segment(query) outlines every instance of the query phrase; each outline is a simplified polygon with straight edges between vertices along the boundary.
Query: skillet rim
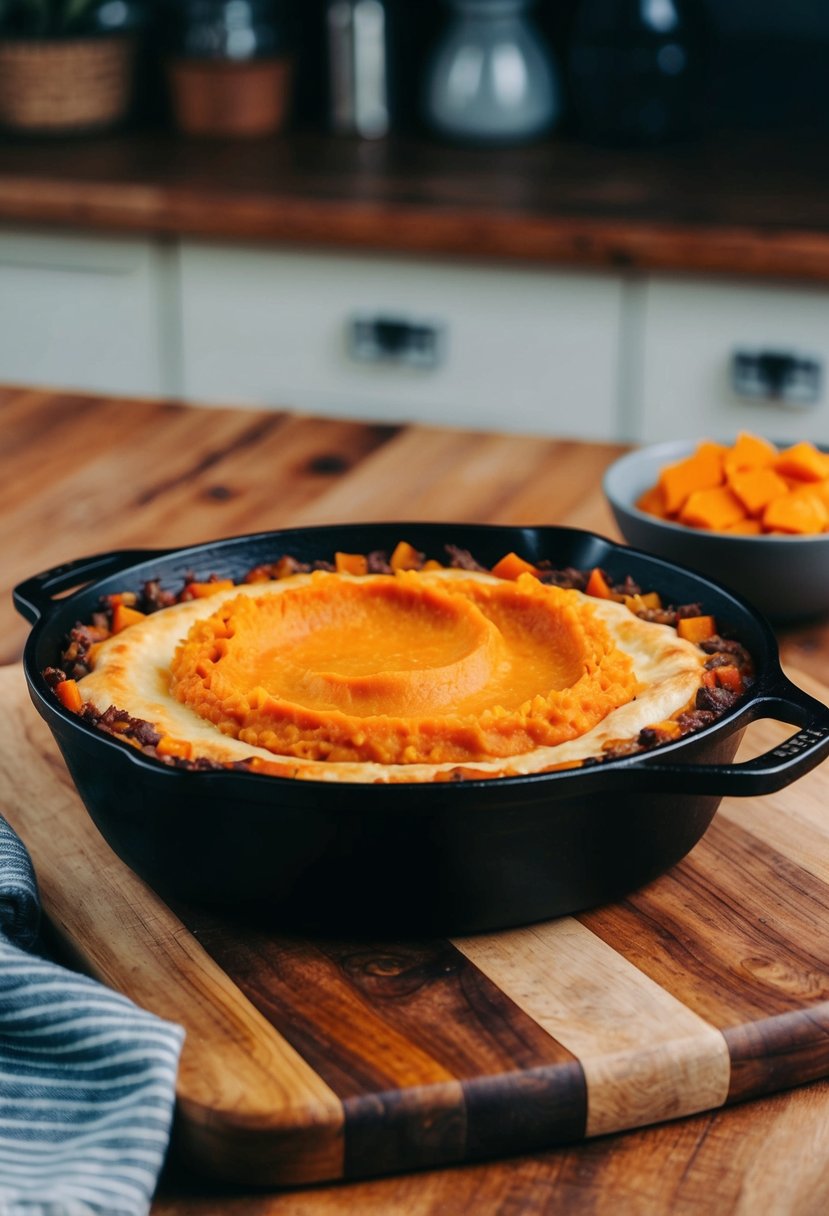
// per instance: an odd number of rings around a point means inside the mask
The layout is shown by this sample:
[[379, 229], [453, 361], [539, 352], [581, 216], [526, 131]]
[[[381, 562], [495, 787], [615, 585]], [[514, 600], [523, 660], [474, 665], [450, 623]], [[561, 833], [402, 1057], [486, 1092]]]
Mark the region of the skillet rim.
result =
[[[199, 780], [203, 785], [241, 782], [243, 788], [299, 791], [331, 798], [346, 786], [372, 798], [414, 799], [416, 792], [437, 785], [459, 798], [479, 796], [487, 790], [507, 790], [572, 782], [579, 779], [587, 794], [612, 784], [613, 773], [644, 765], [650, 760], [665, 758], [669, 762], [690, 744], [724, 730], [730, 734], [755, 718], [758, 705], [773, 692], [784, 677], [780, 665], [777, 639], [765, 616], [746, 599], [703, 572], [590, 530], [562, 525], [487, 524], [443, 521], [384, 520], [294, 526], [233, 535], [166, 549], [129, 550], [136, 559], [114, 573], [92, 579], [67, 596], [49, 601], [51, 606], [32, 626], [24, 648], [22, 662], [30, 696], [39, 714], [52, 729], [52, 719], [76, 732], [94, 748], [100, 747], [158, 778]], [[112, 578], [125, 578], [148, 562], [167, 562], [236, 547], [269, 543], [276, 538], [359, 532], [393, 531], [399, 540], [404, 532], [434, 531], [447, 542], [454, 533], [470, 532], [485, 536], [532, 536], [536, 542], [561, 539], [596, 544], [614, 557], [632, 558], [634, 569], [637, 563], [688, 579], [733, 606], [738, 621], [745, 617], [761, 639], [764, 653], [758, 656], [755, 646], [749, 648], [758, 668], [757, 680], [747, 696], [713, 723], [656, 749], [578, 768], [501, 777], [472, 778], [449, 782], [347, 782], [288, 778], [236, 769], [187, 769], [170, 766], [100, 731], [62, 706], [53, 695], [34, 660], [36, 648], [76, 600], [90, 595]], [[117, 549], [94, 555], [101, 558], [119, 556]]]

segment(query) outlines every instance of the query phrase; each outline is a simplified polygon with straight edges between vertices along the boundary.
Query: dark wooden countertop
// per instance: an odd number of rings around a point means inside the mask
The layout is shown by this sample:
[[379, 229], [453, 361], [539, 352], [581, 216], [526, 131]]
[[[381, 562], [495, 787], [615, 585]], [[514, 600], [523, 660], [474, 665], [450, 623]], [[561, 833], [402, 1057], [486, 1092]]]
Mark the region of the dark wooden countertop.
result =
[[704, 142], [646, 151], [601, 149], [561, 137], [523, 148], [494, 150], [457, 148], [409, 136], [371, 143], [301, 132], [256, 142], [192, 141], [161, 130], [75, 140], [0, 142], [0, 224], [298, 245], [615, 269], [633, 268], [829, 281], [829, 163], [825, 141], [803, 135], [721, 134]]

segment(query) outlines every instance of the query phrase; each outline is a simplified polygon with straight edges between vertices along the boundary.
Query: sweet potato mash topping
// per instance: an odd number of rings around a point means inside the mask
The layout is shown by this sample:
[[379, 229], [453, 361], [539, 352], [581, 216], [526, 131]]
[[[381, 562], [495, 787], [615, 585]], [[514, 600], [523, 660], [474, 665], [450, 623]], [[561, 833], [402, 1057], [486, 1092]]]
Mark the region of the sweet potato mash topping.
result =
[[170, 668], [170, 689], [177, 699], [228, 736], [277, 755], [316, 760], [402, 764], [464, 762], [511, 756], [581, 737], [640, 689], [630, 656], [616, 645], [605, 624], [584, 597], [523, 574], [516, 581], [436, 578], [422, 571], [405, 570], [363, 577], [321, 572], [280, 594], [242, 594], [223, 601], [214, 613], [195, 622], [174, 654]]
[[336, 554], [334, 562], [309, 563], [287, 554], [251, 569], [240, 583], [212, 575], [199, 583], [189, 573], [178, 593], [150, 578], [140, 590], [107, 594], [92, 621], [77, 624], [66, 637], [60, 665], [42, 672], [61, 704], [98, 729], [166, 764], [195, 770], [227, 768], [292, 779], [362, 783], [438, 782], [539, 774], [635, 754], [707, 725], [735, 704], [752, 678], [751, 657], [739, 643], [722, 638], [698, 604], [665, 605], [657, 591], [643, 591], [630, 576], [615, 582], [603, 571], [536, 565], [511, 552], [488, 571], [467, 551], [447, 544], [448, 565], [401, 542], [392, 553]]

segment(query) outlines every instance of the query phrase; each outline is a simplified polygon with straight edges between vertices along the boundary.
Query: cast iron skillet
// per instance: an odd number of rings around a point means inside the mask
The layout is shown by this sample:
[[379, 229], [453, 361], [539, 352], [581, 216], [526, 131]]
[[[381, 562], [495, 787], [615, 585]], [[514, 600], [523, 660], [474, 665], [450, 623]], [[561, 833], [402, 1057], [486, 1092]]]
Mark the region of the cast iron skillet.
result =
[[[454, 933], [493, 929], [571, 912], [619, 897], [668, 869], [691, 849], [706, 830], [723, 795], [761, 795], [781, 788], [816, 766], [829, 751], [829, 709], [790, 683], [780, 670], [774, 634], [751, 605], [703, 576], [587, 532], [553, 527], [497, 527], [461, 524], [390, 523], [318, 527], [248, 535], [183, 549], [121, 551], [81, 558], [25, 580], [14, 591], [15, 606], [33, 625], [23, 660], [32, 701], [49, 726], [92, 818], [115, 852], [168, 898], [237, 905], [252, 903], [286, 926], [342, 931]], [[400, 538], [441, 560], [446, 542], [467, 548], [487, 566], [512, 549], [533, 562], [546, 557], [557, 567], [605, 568], [615, 580], [630, 574], [646, 590], [655, 589], [670, 603], [699, 602], [751, 650], [759, 677], [748, 699], [715, 724], [662, 749], [579, 770], [501, 779], [432, 784], [358, 785], [288, 780], [241, 772], [193, 772], [169, 768], [95, 730], [61, 707], [39, 673], [56, 662], [63, 637], [76, 621], [89, 619], [103, 593], [139, 588], [149, 577], [177, 590], [186, 575], [240, 578], [253, 566], [289, 553], [303, 560], [330, 559], [335, 551], [391, 550]], [[751, 721], [767, 716], [801, 728], [790, 740], [748, 763], [732, 764], [742, 729]]]

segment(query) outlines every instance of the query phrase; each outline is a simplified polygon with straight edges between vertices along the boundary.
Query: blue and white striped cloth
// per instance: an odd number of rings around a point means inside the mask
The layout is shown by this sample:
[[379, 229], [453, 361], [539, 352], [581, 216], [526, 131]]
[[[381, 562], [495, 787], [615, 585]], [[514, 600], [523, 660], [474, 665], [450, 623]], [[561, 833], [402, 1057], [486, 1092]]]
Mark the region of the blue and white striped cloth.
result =
[[169, 1142], [178, 1061], [184, 1032], [181, 1027], [163, 1021], [103, 985], [64, 968], [37, 953], [40, 908], [36, 881], [27, 851], [5, 820], [0, 817], [0, 1216], [144, 1216], [148, 1211]]

